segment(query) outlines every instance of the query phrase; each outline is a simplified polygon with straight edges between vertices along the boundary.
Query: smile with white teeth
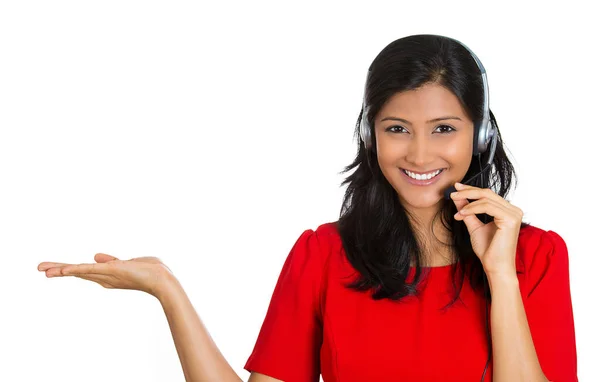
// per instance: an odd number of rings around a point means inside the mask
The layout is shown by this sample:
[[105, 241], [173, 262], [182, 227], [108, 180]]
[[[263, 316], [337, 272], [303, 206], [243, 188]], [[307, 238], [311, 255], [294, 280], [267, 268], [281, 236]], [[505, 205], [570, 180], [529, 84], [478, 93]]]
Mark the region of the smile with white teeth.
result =
[[414, 179], [419, 180], [428, 180], [438, 175], [442, 170], [442, 169], [436, 171], [432, 173], [420, 175], [421, 174], [416, 174], [412, 172], [402, 169], [408, 176]]

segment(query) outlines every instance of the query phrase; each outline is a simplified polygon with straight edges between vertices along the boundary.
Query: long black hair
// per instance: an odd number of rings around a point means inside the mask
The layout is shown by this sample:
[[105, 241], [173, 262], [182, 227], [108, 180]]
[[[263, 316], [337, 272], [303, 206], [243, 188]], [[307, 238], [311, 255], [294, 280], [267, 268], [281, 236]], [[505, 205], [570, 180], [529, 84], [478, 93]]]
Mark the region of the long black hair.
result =
[[[355, 130], [358, 146], [356, 158], [341, 173], [356, 169], [340, 183], [347, 186], [337, 226], [348, 261], [359, 274], [358, 278], [345, 286], [360, 291], [372, 290], [372, 299], [399, 300], [406, 296], [418, 294], [417, 286], [421, 278], [421, 251], [417, 239], [417, 233], [410, 224], [408, 212], [400, 202], [398, 194], [385, 177], [378, 166], [375, 139], [375, 132], [371, 130], [372, 147], [367, 151], [360, 138], [359, 127], [363, 112], [361, 109]], [[364, 94], [368, 120], [372, 127], [374, 117], [389, 98], [398, 92], [414, 90], [426, 84], [442, 85], [456, 96], [472, 121], [481, 120], [483, 112], [483, 82], [477, 65], [468, 50], [452, 39], [435, 35], [412, 35], [392, 42], [379, 53], [369, 68], [370, 72]], [[453, 263], [451, 271], [455, 294], [451, 304], [459, 298], [463, 278], [468, 275], [473, 290], [482, 290], [486, 299], [490, 298], [489, 288], [484, 285], [485, 272], [471, 245], [469, 233], [463, 221], [456, 221], [453, 217], [457, 210], [453, 200], [445, 200], [436, 218], [441, 214], [442, 223], [452, 235]], [[516, 173], [504, 150], [501, 136], [498, 128], [498, 144], [492, 164], [472, 185], [482, 188], [490, 188], [505, 199], [510, 189], [514, 179], [516, 185]], [[480, 172], [490, 154], [489, 150], [474, 159], [461, 183]], [[415, 276], [411, 283], [407, 283], [412, 254], [415, 260]], [[486, 214], [476, 214], [486, 223], [494, 218]], [[490, 109], [491, 122], [497, 127], [496, 119]], [[530, 224], [521, 222], [522, 229]]]

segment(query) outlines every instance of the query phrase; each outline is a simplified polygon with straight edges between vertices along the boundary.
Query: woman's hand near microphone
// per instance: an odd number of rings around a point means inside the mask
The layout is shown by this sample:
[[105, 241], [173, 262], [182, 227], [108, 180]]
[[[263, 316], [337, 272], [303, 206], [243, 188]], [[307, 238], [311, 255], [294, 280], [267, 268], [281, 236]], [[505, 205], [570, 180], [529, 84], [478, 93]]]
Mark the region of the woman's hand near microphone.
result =
[[[38, 265], [38, 271], [45, 271], [47, 277], [57, 277], [72, 276], [95, 282], [106, 288], [138, 290], [148, 293], [156, 297], [160, 302], [166, 315], [182, 367], [186, 382], [207, 381], [242, 381], [237, 375], [222, 355], [203, 324], [182, 287], [168, 267], [155, 257], [144, 257], [127, 260], [121, 260], [106, 254], [98, 253], [94, 258], [96, 262], [91, 264], [70, 264], [50, 262], [43, 262]], [[277, 381], [274, 379], [253, 373], [249, 381], [255, 382]]]

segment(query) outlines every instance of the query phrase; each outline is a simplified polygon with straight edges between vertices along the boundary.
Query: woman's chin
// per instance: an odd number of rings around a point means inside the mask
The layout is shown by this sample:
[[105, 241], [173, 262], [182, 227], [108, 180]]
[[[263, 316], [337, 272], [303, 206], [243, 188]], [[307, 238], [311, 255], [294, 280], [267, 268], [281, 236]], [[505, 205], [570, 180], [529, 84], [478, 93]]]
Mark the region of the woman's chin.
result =
[[427, 195], [400, 195], [400, 199], [402, 203], [406, 206], [411, 207], [417, 209], [424, 209], [433, 207], [437, 207], [443, 199], [443, 195], [436, 195], [432, 193], [428, 193]]

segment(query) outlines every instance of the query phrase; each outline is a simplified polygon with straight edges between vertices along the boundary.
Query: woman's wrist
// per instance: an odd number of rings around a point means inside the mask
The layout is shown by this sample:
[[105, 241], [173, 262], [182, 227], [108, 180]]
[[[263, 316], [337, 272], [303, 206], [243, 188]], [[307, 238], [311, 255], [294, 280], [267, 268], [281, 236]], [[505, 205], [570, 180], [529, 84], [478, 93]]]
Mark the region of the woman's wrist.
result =
[[181, 288], [179, 282], [175, 276], [168, 270], [165, 269], [160, 272], [160, 276], [157, 281], [156, 288], [153, 294], [156, 298], [160, 301], [161, 305], [167, 300], [176, 292], [177, 288]]

